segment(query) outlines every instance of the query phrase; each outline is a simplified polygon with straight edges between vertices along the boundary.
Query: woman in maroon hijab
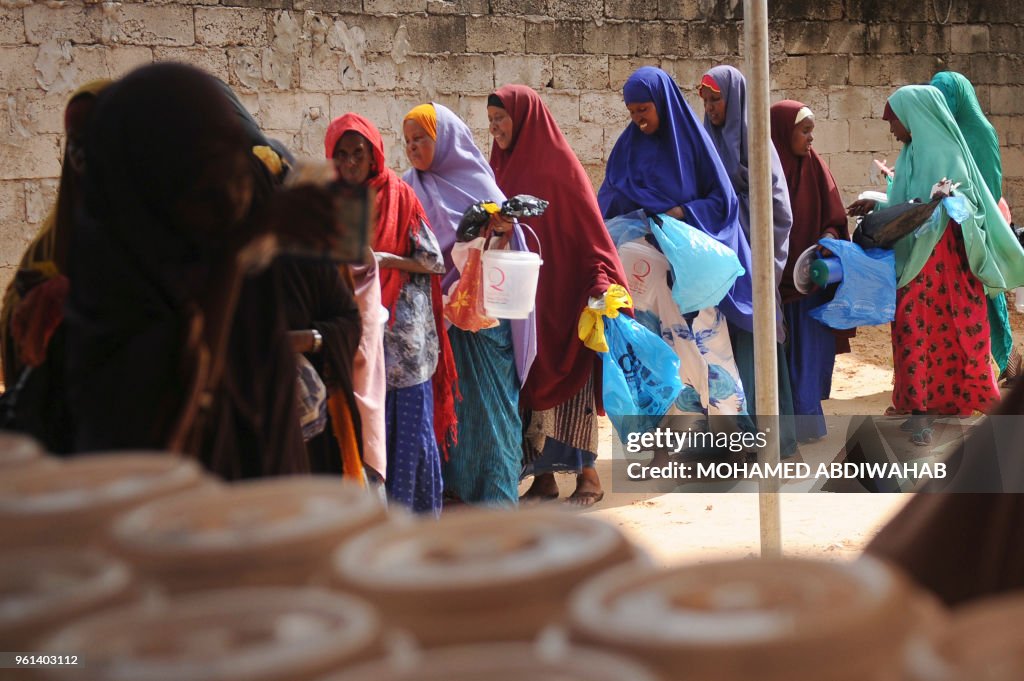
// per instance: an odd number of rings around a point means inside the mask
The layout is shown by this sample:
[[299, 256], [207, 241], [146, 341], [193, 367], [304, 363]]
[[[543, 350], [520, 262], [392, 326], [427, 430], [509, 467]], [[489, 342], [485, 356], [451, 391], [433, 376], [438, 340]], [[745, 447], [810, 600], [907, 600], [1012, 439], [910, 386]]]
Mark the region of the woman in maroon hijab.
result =
[[846, 211], [836, 183], [827, 165], [812, 147], [815, 119], [810, 109], [798, 101], [784, 100], [771, 106], [771, 134], [788, 184], [793, 220], [790, 235], [789, 252], [780, 287], [788, 334], [787, 357], [792, 389], [794, 412], [797, 416], [797, 439], [802, 442], [817, 440], [827, 435], [821, 402], [829, 397], [836, 353], [849, 352], [852, 332], [829, 329], [809, 315], [810, 310], [824, 304], [831, 297], [829, 291], [800, 292], [794, 285], [794, 267], [801, 254], [824, 237], [849, 240]]
[[540, 241], [545, 265], [541, 267], [537, 293], [537, 356], [521, 394], [524, 423], [525, 474], [536, 476], [524, 499], [554, 499], [559, 495], [554, 472], [578, 472], [577, 486], [568, 501], [586, 507], [604, 498], [595, 467], [597, 436], [595, 415], [600, 409], [599, 358], [578, 338], [578, 319], [591, 298], [600, 298], [609, 286], [626, 282], [614, 245], [607, 233], [592, 184], [548, 109], [534, 90], [518, 84], [499, 88], [488, 100], [488, 116], [493, 143], [490, 161], [500, 188], [508, 196], [531, 194], [551, 202], [544, 215], [529, 220]]

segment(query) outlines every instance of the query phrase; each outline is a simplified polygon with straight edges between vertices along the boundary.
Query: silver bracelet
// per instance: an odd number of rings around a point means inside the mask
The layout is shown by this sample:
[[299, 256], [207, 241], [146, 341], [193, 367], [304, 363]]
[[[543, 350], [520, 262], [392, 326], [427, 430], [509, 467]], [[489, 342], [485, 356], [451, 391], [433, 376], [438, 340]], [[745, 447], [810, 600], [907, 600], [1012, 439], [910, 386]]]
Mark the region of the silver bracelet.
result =
[[323, 338], [321, 333], [317, 329], [312, 329], [313, 341], [313, 346], [311, 350], [312, 353], [316, 353], [320, 351], [323, 343]]

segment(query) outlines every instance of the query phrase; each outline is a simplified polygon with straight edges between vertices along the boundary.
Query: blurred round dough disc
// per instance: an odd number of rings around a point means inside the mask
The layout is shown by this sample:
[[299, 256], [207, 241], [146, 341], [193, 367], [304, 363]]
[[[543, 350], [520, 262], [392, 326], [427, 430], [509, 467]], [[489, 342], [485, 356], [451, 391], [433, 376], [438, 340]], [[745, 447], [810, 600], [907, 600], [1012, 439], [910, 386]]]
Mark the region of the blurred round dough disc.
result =
[[36, 645], [40, 637], [76, 619], [109, 605], [123, 603], [133, 596], [131, 572], [126, 565], [108, 555], [89, 550], [57, 548], [37, 548], [5, 551], [0, 555], [0, 641], [12, 651], [29, 651], [38, 649]]
[[936, 648], [948, 666], [950, 679], [961, 681], [1019, 681], [1024, 678], [1024, 592], [978, 600], [955, 610], [948, 634]]
[[151, 452], [86, 455], [59, 461], [51, 466], [20, 467], [0, 474], [0, 546], [67, 546], [106, 545], [109, 522], [119, 513], [154, 499], [198, 486], [216, 484], [193, 461], [171, 454]]
[[627, 566], [595, 578], [574, 593], [570, 608], [572, 640], [642, 659], [668, 675], [684, 669], [687, 681], [738, 681], [756, 678], [762, 681], [884, 681], [901, 679], [903, 649], [912, 627], [913, 597], [906, 580], [881, 562], [867, 558], [846, 564], [794, 559], [739, 560], [681, 567], [661, 571]]
[[334, 569], [339, 585], [377, 605], [388, 624], [409, 631], [424, 647], [504, 640], [529, 640], [549, 624], [563, 621], [569, 592], [589, 577], [615, 565], [636, 559], [639, 555], [617, 528], [591, 517], [558, 510], [501, 511], [473, 509], [446, 514], [438, 521], [416, 519], [375, 528], [354, 538], [334, 555]]
[[656, 677], [635, 661], [594, 649], [571, 646], [545, 651], [542, 646], [523, 643], [495, 643], [431, 650], [419, 656], [413, 656], [406, 660], [391, 660], [364, 665], [324, 679], [321, 681], [658, 681]]
[[329, 582], [331, 552], [353, 533], [386, 520], [386, 512], [380, 500], [362, 487], [332, 476], [287, 476], [277, 478], [234, 483], [215, 490], [199, 490], [150, 503], [118, 518], [113, 527], [114, 550], [132, 563], [143, 579], [154, 580], [173, 592], [242, 585], [303, 585], [318, 581]]
[[12, 432], [0, 432], [0, 471], [6, 471], [13, 468], [49, 460], [45, 452], [37, 441], [30, 437]]
[[[317, 589], [253, 588], [202, 592], [181, 597], [168, 604], [149, 604], [105, 611], [64, 628], [42, 643], [42, 651], [80, 651], [92, 681], [310, 681], [354, 661], [363, 661], [378, 653], [379, 622], [371, 607], [351, 597]], [[46, 670], [52, 679], [81, 679], [71, 668], [54, 667]]]

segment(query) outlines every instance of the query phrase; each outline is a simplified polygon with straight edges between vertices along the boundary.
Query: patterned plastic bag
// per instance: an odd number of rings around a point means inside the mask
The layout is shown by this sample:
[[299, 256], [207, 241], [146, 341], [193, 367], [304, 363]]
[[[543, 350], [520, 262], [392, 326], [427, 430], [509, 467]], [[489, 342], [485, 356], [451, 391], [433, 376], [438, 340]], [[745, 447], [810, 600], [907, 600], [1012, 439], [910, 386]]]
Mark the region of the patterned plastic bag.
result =
[[304, 355], [297, 353], [296, 358], [297, 369], [298, 407], [303, 438], [306, 442], [323, 432], [326, 426], [328, 414], [327, 403], [327, 390], [325, 385], [314, 367]]
[[444, 315], [452, 324], [461, 329], [473, 332], [498, 326], [498, 320], [485, 314], [484, 309], [482, 253], [482, 238], [481, 247], [474, 246], [468, 249], [467, 259], [459, 280], [452, 291], [448, 302], [444, 307]]

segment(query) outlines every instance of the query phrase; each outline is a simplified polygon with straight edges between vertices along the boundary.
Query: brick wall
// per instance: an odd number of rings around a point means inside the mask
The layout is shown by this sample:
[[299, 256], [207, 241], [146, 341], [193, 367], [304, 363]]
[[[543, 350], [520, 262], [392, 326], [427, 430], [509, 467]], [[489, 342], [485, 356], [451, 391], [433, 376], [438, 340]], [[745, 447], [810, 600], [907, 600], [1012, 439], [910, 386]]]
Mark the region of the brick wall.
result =
[[[414, 105], [430, 99], [445, 104], [469, 121], [482, 148], [489, 150], [484, 99], [496, 86], [517, 81], [539, 89], [596, 184], [601, 180], [605, 158], [628, 119], [621, 98], [622, 83], [635, 68], [645, 64], [659, 65], [678, 79], [692, 105], [699, 103], [694, 86], [705, 69], [722, 62], [743, 66], [742, 0], [222, 0], [130, 2], [0, 0], [0, 284], [5, 285], [19, 256], [53, 201], [62, 150], [62, 110], [68, 91], [90, 78], [121, 75], [135, 66], [157, 60], [179, 60], [197, 65], [230, 82], [265, 129], [303, 154], [320, 156], [324, 130], [332, 117], [352, 109], [374, 119], [386, 138], [388, 161], [401, 169], [406, 163], [399, 138], [401, 118]], [[927, 81], [936, 70], [955, 69], [975, 82], [981, 102], [1001, 136], [1007, 199], [1024, 214], [1024, 66], [1024, 20], [1016, 0], [775, 0], [771, 5], [772, 101], [788, 97], [808, 102], [818, 116], [817, 148], [828, 160], [847, 199], [882, 184], [870, 161], [874, 158], [896, 159], [897, 149], [880, 116], [885, 97], [898, 85]]]

